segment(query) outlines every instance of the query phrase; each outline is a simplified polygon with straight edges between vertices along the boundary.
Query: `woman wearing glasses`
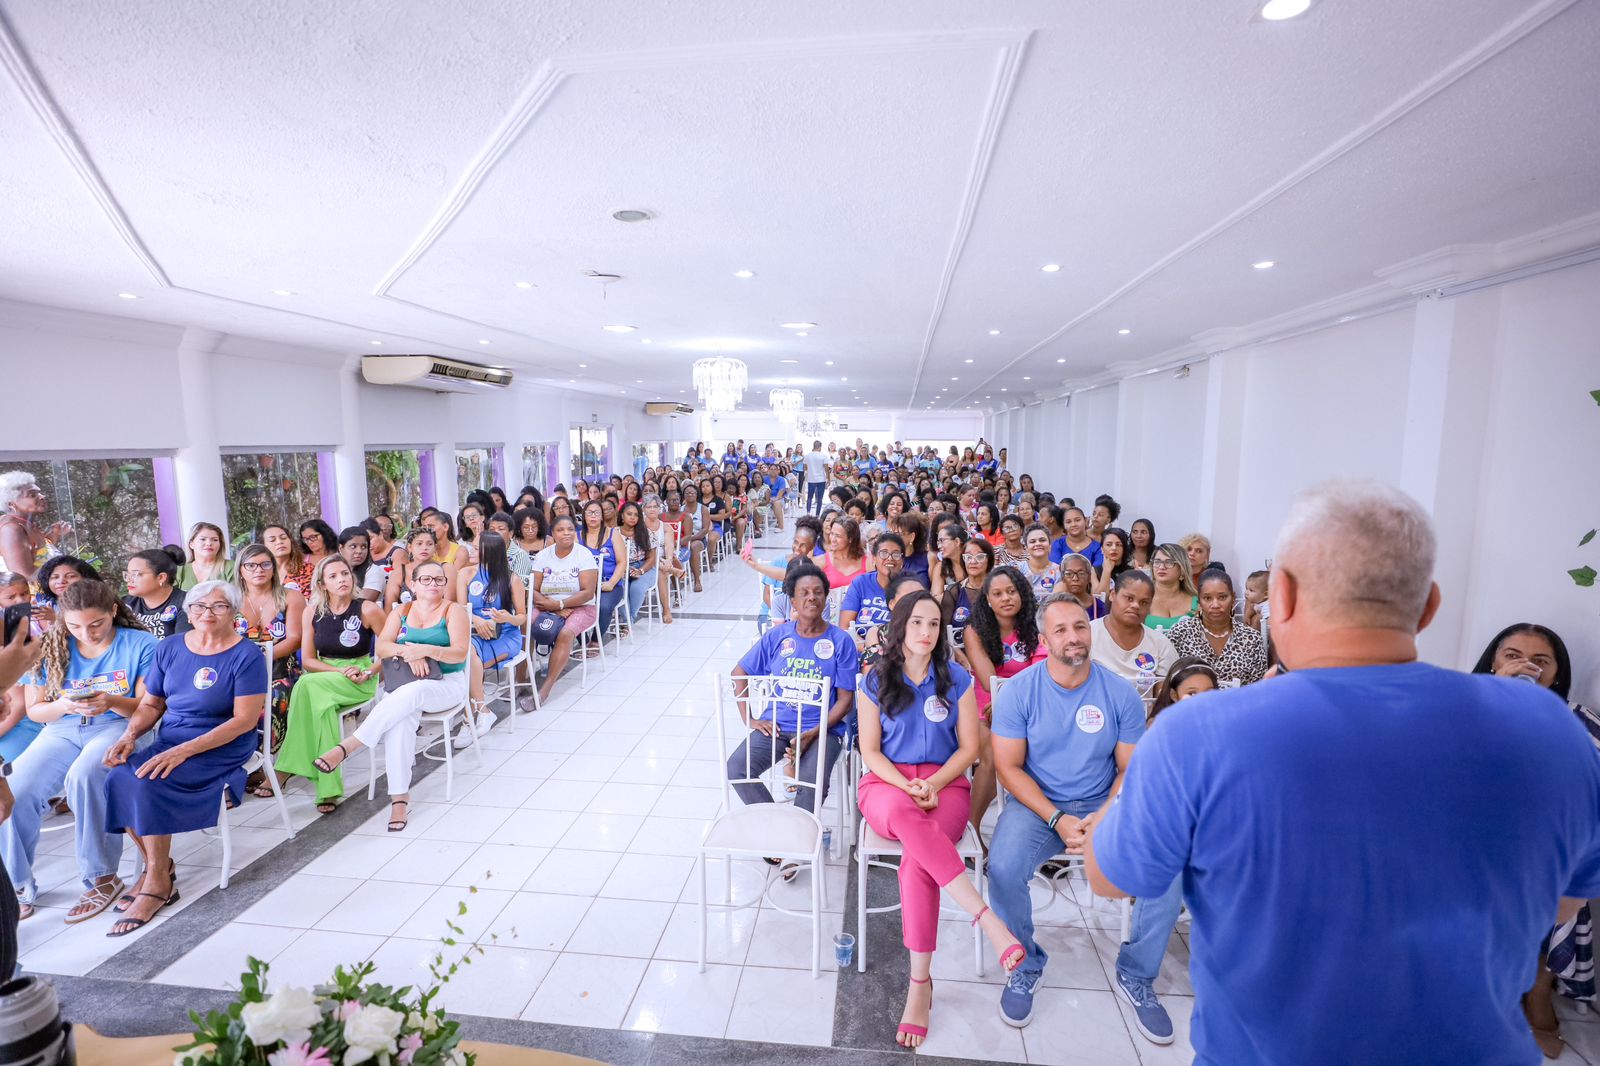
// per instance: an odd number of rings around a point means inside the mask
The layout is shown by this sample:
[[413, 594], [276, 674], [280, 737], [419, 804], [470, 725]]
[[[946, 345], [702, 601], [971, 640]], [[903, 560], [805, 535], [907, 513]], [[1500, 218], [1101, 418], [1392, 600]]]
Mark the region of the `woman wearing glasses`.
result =
[[[237, 806], [245, 788], [244, 764], [259, 747], [258, 732], [268, 686], [268, 672], [261, 652], [234, 630], [233, 619], [241, 605], [238, 587], [214, 580], [200, 584], [189, 594], [186, 608], [193, 630], [157, 645], [144, 694], [121, 735], [104, 754], [107, 831], [125, 831], [144, 857], [145, 874], [133, 891], [117, 902], [121, 917], [106, 935], [118, 938], [145, 926], [160, 910], [180, 899], [170, 852], [172, 835], [216, 826], [222, 800]], [[154, 742], [136, 752], [140, 738], [155, 729]]]
[[75, 818], [74, 832], [78, 872], [86, 890], [64, 919], [74, 924], [100, 913], [116, 899], [123, 886], [117, 875], [123, 840], [107, 827], [104, 758], [142, 698], [157, 645], [107, 585], [97, 580], [82, 580], [68, 587], [57, 602], [58, 621], [44, 638], [40, 664], [24, 681], [27, 715], [44, 727], [17, 759], [10, 780], [16, 806], [0, 829], [0, 854], [21, 899], [21, 918], [32, 916], [37, 890], [32, 867], [42, 819], [52, 797], [65, 793]]
[[[301, 631], [305, 601], [298, 589], [284, 586], [279, 577], [281, 564], [263, 544], [251, 544], [239, 554], [235, 586], [239, 592], [239, 607], [235, 625], [238, 634], [257, 644], [271, 643], [272, 676], [270, 688], [269, 709], [272, 716], [272, 750], [277, 752], [286, 730], [291, 689], [302, 671], [295, 657], [301, 646]], [[254, 784], [254, 794], [264, 798], [272, 797], [271, 787], [264, 779]]]
[[458, 707], [467, 700], [471, 627], [467, 608], [448, 597], [449, 576], [443, 563], [429, 562], [415, 565], [411, 577], [413, 600], [391, 611], [376, 642], [379, 659], [402, 659], [416, 679], [388, 691], [350, 738], [334, 746], [313, 762], [316, 770], [331, 775], [347, 758], [363, 749], [385, 741], [387, 783], [391, 807], [388, 831], [401, 833], [409, 822], [409, 788], [416, 751], [416, 740], [421, 714]]
[[1148, 628], [1164, 630], [1170, 629], [1182, 618], [1195, 613], [1199, 603], [1199, 596], [1190, 571], [1188, 553], [1175, 543], [1160, 544], [1151, 554], [1151, 569], [1155, 590], [1149, 615], [1144, 623]]

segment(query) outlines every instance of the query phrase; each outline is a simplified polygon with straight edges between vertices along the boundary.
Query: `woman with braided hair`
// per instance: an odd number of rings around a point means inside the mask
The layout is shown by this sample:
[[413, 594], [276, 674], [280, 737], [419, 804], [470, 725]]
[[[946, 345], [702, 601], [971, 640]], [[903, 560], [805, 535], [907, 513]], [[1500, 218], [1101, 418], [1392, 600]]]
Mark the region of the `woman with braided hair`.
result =
[[58, 621], [44, 637], [40, 664], [24, 681], [27, 714], [44, 728], [17, 760], [10, 780], [16, 803], [11, 818], [0, 826], [0, 855], [19, 892], [22, 919], [33, 915], [37, 889], [32, 868], [42, 819], [51, 798], [64, 792], [76, 819], [74, 827], [78, 868], [86, 890], [64, 919], [71, 924], [93, 917], [117, 900], [124, 886], [117, 874], [124, 838], [106, 830], [105, 751], [120, 737], [142, 696], [157, 643], [108, 585], [87, 578], [66, 588], [57, 604]]

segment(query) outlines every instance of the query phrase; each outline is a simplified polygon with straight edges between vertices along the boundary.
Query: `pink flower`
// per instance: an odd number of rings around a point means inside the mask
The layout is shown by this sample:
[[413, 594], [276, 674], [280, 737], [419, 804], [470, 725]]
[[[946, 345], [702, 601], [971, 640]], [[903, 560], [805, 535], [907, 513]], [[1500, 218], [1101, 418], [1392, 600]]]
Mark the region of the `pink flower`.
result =
[[425, 1044], [421, 1034], [413, 1032], [403, 1037], [399, 1042], [399, 1048], [398, 1061], [401, 1066], [408, 1066], [417, 1052]]
[[342, 1002], [336, 1010], [336, 1016], [339, 1021], [347, 1021], [361, 1010], [361, 1005], [357, 1000], [348, 1000]]
[[319, 1047], [313, 1052], [306, 1042], [286, 1047], [268, 1055], [268, 1066], [331, 1066], [328, 1049]]

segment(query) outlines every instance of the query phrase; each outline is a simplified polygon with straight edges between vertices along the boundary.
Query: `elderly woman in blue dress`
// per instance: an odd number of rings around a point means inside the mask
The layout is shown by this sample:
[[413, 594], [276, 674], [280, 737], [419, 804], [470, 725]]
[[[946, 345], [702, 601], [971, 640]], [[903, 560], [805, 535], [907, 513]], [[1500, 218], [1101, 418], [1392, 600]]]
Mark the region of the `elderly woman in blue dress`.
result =
[[[261, 746], [257, 731], [265, 705], [269, 674], [261, 648], [235, 631], [234, 618], [240, 607], [240, 591], [230, 583], [209, 580], [194, 587], [184, 604], [193, 629], [158, 644], [146, 682], [144, 695], [121, 736], [105, 753], [108, 832], [125, 831], [144, 856], [145, 875], [107, 936], [120, 937], [146, 925], [159, 911], [180, 898], [170, 853], [172, 835], [215, 826], [224, 789], [233, 805], [244, 795], [246, 760]], [[140, 739], [154, 728], [155, 740], [137, 751]]]

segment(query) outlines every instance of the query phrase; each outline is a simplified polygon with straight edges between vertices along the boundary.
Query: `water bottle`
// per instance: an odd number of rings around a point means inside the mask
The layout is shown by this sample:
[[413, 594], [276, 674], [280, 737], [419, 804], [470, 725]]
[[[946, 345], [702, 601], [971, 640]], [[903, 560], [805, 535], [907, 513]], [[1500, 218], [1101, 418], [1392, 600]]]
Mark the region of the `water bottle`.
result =
[[0, 1066], [75, 1066], [77, 1060], [71, 1025], [62, 1018], [55, 989], [50, 982], [31, 976], [25, 976], [0, 985]]
[[832, 854], [832, 832], [831, 828], [824, 828], [823, 833], [823, 851], [827, 854]]

